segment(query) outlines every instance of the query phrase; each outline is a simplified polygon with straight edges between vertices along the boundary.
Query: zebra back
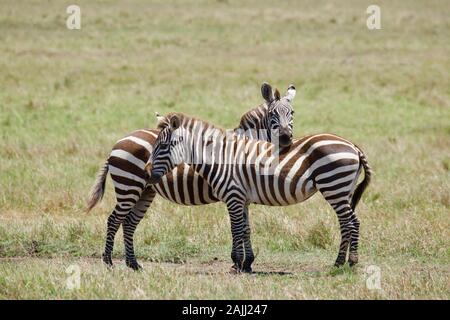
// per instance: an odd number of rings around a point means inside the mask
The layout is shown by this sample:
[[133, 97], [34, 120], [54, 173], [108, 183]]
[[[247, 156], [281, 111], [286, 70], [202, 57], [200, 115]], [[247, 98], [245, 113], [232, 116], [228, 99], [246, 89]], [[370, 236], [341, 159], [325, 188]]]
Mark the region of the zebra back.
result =
[[[236, 135], [231, 139], [220, 136], [225, 132], [204, 121], [176, 113], [167, 115], [169, 119], [178, 118], [176, 127], [163, 126], [151, 160], [153, 165], [152, 176], [163, 176], [171, 168], [166, 166], [167, 162], [176, 165], [176, 160], [172, 159], [173, 154], [182, 154], [180, 160], [186, 162], [205, 178], [220, 200], [224, 200], [233, 184], [244, 191], [248, 202], [270, 205], [288, 205], [304, 201], [321, 188], [334, 187], [334, 183], [342, 183], [338, 186], [343, 189], [332, 197], [345, 193], [342, 197], [348, 197], [360, 171], [362, 153], [352, 142], [332, 134], [318, 134], [296, 139], [290, 147], [280, 148], [269, 142], [251, 139]], [[329, 195], [332, 190], [325, 189]], [[192, 153], [188, 156], [187, 150]], [[340, 178], [344, 180], [335, 182]]]

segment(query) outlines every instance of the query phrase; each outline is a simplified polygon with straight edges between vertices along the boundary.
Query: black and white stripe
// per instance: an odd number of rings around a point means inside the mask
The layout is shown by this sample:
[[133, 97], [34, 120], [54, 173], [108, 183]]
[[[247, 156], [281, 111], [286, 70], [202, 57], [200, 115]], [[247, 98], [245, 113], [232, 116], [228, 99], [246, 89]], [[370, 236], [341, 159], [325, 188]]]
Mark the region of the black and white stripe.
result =
[[[235, 135], [230, 138], [223, 130], [215, 128], [211, 124], [179, 114], [167, 115], [167, 124], [162, 128], [154, 145], [154, 150], [147, 166], [150, 173], [150, 183], [157, 183], [164, 175], [181, 162], [186, 163], [208, 182], [217, 198], [226, 203], [230, 216], [233, 239], [232, 254], [234, 265], [237, 270], [250, 271], [254, 257], [250, 241], [250, 232], [248, 220], [248, 204], [253, 203], [274, 206], [285, 206], [303, 202], [319, 190], [336, 213], [340, 224], [341, 236], [341, 244], [335, 264], [339, 266], [345, 262], [348, 249], [349, 253], [348, 261], [352, 265], [358, 262], [359, 221], [355, 214], [355, 208], [370, 180], [371, 172], [365, 156], [359, 148], [352, 143], [340, 137], [330, 134], [311, 135], [294, 141], [290, 146], [281, 148], [269, 142], [249, 139]], [[363, 167], [365, 174], [364, 181], [358, 185], [357, 180]]]
[[261, 93], [266, 102], [262, 105], [249, 111], [242, 116], [239, 127], [235, 129], [235, 133], [241, 136], [246, 136], [253, 139], [269, 141], [275, 143], [279, 143], [281, 147], [291, 145], [293, 133], [293, 119], [294, 111], [290, 103], [294, 98], [296, 94], [296, 88], [292, 85], [289, 86], [284, 97], [280, 97], [279, 91], [272, 92], [270, 84], [264, 83], [261, 88]]
[[[153, 186], [147, 184], [147, 175], [144, 168], [152, 152], [159, 130], [138, 130], [116, 142], [108, 159], [100, 171], [90, 195], [88, 210], [91, 210], [102, 197], [104, 192], [107, 173], [109, 172], [114, 184], [117, 203], [108, 220], [106, 241], [103, 259], [106, 264], [112, 265], [112, 254], [116, 232], [122, 223], [126, 253], [126, 265], [134, 269], [140, 269], [134, 253], [133, 238], [136, 227], [151, 204], [156, 194], [174, 203], [185, 205], [200, 205], [213, 203], [219, 201], [212, 189], [207, 182], [186, 164], [180, 164], [162, 178], [160, 182]], [[255, 138], [270, 139], [271, 135], [266, 133], [276, 125], [281, 126], [285, 124], [289, 127], [287, 144], [291, 142], [293, 110], [290, 104], [295, 95], [295, 88], [290, 85], [285, 96], [281, 98], [277, 90], [273, 95], [270, 85], [264, 83], [260, 89], [266, 102], [261, 106], [252, 110], [244, 115], [237, 130], [242, 129], [257, 128], [258, 130], [248, 130], [248, 135], [258, 134]], [[160, 126], [165, 126], [166, 117], [158, 117]]]

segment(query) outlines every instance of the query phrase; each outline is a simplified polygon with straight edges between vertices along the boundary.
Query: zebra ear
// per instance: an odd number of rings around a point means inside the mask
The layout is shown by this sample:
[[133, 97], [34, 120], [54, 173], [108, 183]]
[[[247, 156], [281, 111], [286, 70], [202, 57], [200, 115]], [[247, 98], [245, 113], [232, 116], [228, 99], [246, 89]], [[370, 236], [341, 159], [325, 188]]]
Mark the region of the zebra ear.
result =
[[157, 119], [157, 125], [158, 125], [164, 121], [165, 117], [161, 116], [158, 112], [155, 112], [155, 115]]
[[173, 115], [170, 119], [170, 127], [171, 131], [173, 131], [179, 128], [181, 123], [180, 119], [177, 115]]
[[266, 102], [270, 104], [274, 99], [272, 91], [272, 87], [268, 83], [264, 82], [261, 87], [261, 92], [262, 96]]
[[275, 100], [280, 100], [280, 93], [277, 88], [276, 90], [275, 88], [274, 96]]
[[294, 99], [296, 94], [296, 90], [295, 86], [291, 84], [288, 88], [286, 93], [285, 98], [290, 102]]

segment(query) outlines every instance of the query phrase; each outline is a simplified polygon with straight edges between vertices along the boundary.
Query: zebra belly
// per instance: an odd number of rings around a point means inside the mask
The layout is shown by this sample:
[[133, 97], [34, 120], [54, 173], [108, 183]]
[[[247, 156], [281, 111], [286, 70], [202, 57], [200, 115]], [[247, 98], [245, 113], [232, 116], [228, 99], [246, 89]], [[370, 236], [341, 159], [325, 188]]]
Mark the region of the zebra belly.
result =
[[199, 200], [191, 202], [192, 201], [186, 200], [185, 201], [186, 197], [183, 199], [181, 199], [170, 194], [170, 190], [163, 187], [158, 186], [154, 188], [158, 194], [165, 199], [174, 203], [181, 205], [191, 206], [196, 205], [202, 205], [211, 204], [217, 202], [219, 201], [217, 200], [207, 200], [203, 201]]
[[305, 181], [301, 180], [297, 181], [293, 179], [287, 179], [283, 176], [266, 175], [268, 176], [259, 176], [256, 186], [250, 186], [248, 194], [249, 200], [250, 203], [273, 206], [282, 206], [293, 205], [304, 201], [311, 197], [317, 190], [312, 180]]
[[211, 204], [217, 202], [212, 200], [208, 202], [207, 201], [203, 202], [193, 202], [178, 200], [177, 198], [173, 198], [163, 191], [158, 190], [158, 188], [156, 188], [156, 191], [160, 196], [169, 201], [180, 205], [192, 206], [197, 205], [204, 205]]
[[207, 182], [191, 168], [187, 165], [181, 164], [171, 172], [162, 177], [160, 182], [154, 186], [157, 193], [166, 199], [177, 204], [188, 205], [203, 205], [218, 202], [219, 200], [214, 196], [211, 188]]

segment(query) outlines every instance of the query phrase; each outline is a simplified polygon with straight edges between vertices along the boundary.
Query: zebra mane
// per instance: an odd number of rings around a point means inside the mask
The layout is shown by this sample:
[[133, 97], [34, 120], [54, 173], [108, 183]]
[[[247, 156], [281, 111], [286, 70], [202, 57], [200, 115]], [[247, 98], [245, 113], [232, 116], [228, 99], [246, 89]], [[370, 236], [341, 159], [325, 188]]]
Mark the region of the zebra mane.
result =
[[235, 128], [235, 130], [240, 129], [254, 129], [248, 125], [250, 125], [250, 123], [256, 124], [254, 125], [259, 124], [258, 128], [259, 127], [265, 127], [266, 124], [264, 122], [265, 118], [266, 118], [268, 113], [269, 107], [266, 102], [248, 111], [242, 115], [241, 120], [240, 118], [239, 126]]
[[225, 130], [224, 129], [210, 123], [201, 119], [193, 117], [190, 116], [182, 113], [176, 112], [171, 112], [163, 117], [160, 121], [157, 126], [157, 129], [162, 130], [169, 126], [171, 117], [175, 115], [179, 118], [181, 125], [181, 126], [185, 127], [188, 122], [194, 123], [195, 122], [199, 123], [198, 122], [202, 123], [203, 127], [207, 127], [219, 130], [223, 132]]

